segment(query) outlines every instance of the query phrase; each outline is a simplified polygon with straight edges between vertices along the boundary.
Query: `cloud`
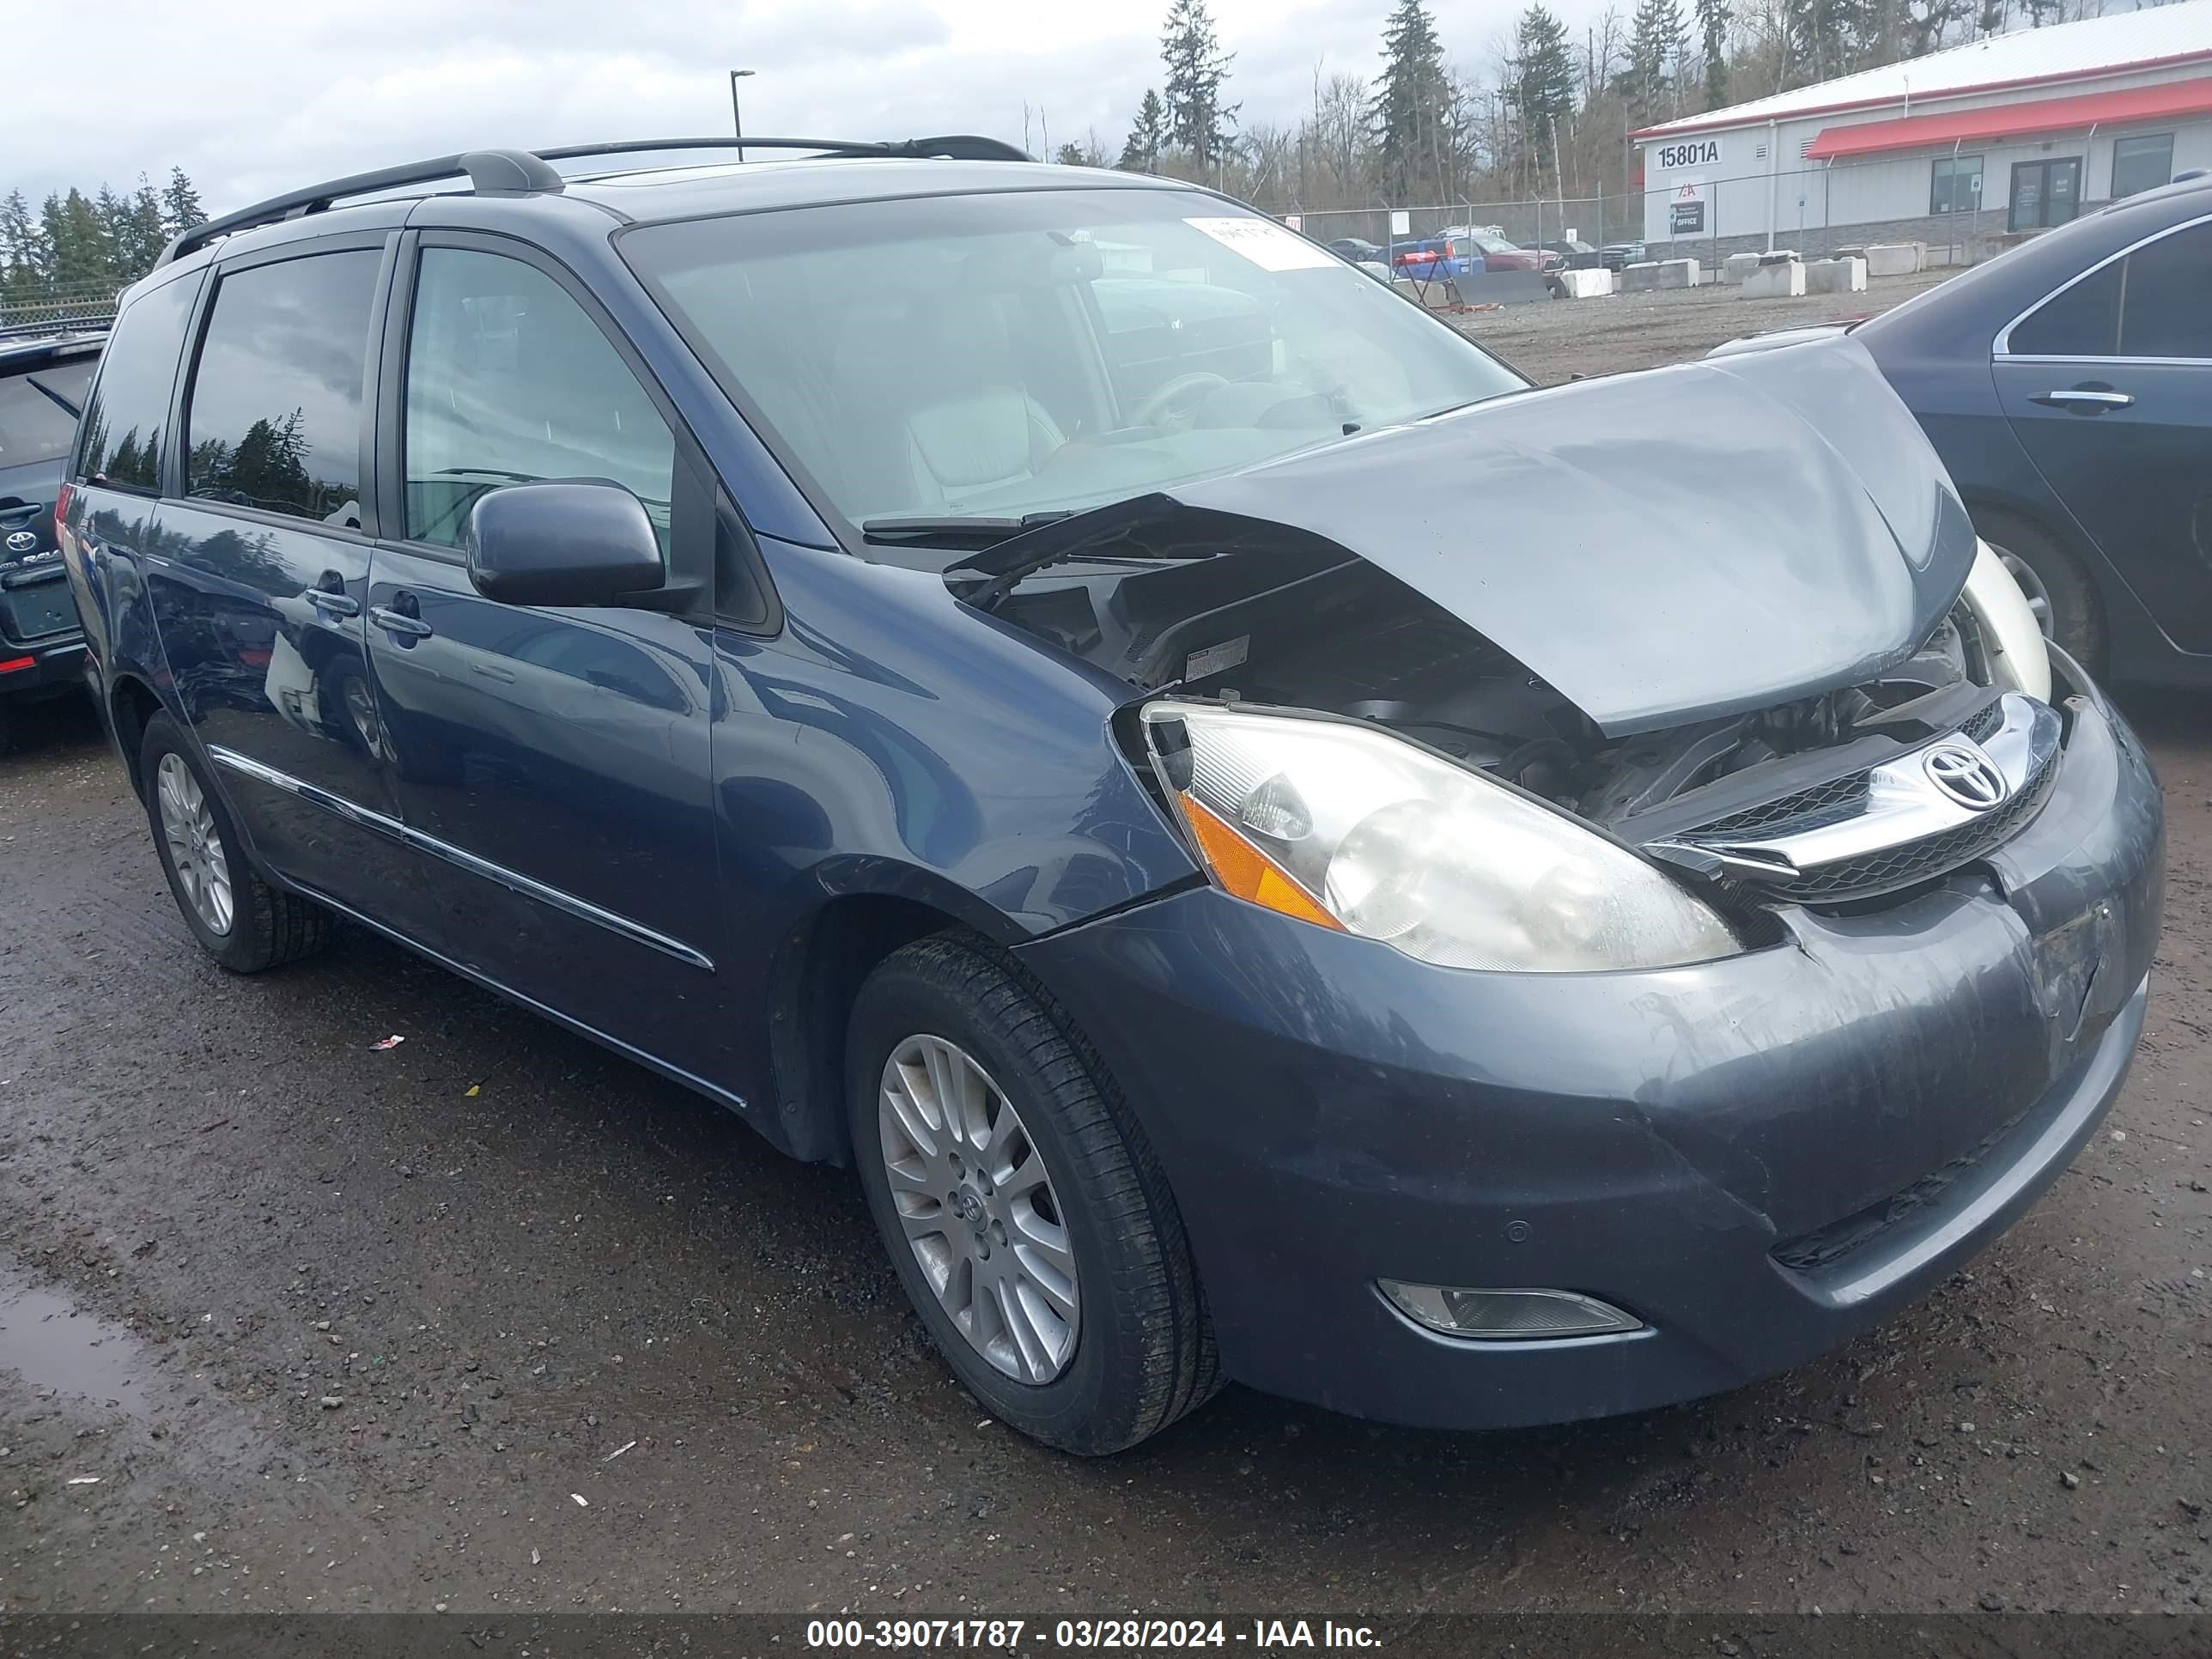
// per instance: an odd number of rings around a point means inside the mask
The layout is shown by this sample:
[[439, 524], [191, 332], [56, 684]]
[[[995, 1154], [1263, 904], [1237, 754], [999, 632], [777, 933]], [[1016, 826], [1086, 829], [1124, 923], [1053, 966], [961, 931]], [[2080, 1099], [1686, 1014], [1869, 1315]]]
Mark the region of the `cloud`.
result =
[[[760, 133], [870, 137], [973, 131], [1022, 141], [1079, 139], [1090, 129], [1116, 149], [1145, 88], [1158, 84], [1160, 1], [1082, 6], [1026, 0], [106, 0], [94, 40], [70, 9], [51, 1], [8, 25], [12, 60], [70, 69], [14, 78], [0, 189], [21, 186], [34, 201], [56, 187], [130, 185], [182, 165], [215, 211], [313, 180], [466, 148], [727, 132], [730, 65], [757, 70], [742, 88], [747, 128]], [[1306, 106], [1315, 68], [1373, 74], [1389, 0], [1217, 0], [1214, 8], [1244, 119], [1293, 123]], [[1518, 9], [1507, 0], [1433, 0], [1448, 52], [1475, 62]]]

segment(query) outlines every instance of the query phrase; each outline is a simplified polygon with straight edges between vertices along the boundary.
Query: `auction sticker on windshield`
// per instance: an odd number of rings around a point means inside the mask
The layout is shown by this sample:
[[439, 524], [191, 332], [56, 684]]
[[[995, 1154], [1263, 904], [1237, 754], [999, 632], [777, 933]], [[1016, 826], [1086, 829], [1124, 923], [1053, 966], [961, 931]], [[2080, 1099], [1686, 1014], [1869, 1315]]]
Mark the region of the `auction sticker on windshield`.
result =
[[1273, 271], [1332, 266], [1341, 262], [1328, 252], [1268, 220], [1240, 216], [1192, 217], [1183, 222], [1263, 269]]

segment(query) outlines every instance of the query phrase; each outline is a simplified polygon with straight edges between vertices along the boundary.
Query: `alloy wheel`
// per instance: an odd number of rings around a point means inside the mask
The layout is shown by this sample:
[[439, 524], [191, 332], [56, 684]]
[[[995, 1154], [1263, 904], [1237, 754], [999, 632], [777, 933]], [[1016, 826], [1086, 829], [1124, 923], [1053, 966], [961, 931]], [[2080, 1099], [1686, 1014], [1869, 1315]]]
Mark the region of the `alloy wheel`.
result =
[[179, 755], [172, 752], [162, 755], [157, 769], [156, 795], [162, 830], [181, 894], [200, 923], [213, 935], [228, 934], [234, 920], [234, 895], [228, 855], [209, 804], [195, 776]]
[[1041, 1154], [1008, 1097], [969, 1053], [943, 1037], [915, 1034], [895, 1047], [880, 1079], [878, 1120], [882, 1156], [896, 1212], [908, 1243], [945, 1315], [972, 1347], [999, 1371], [1019, 1382], [1039, 1386], [1061, 1375], [1075, 1352], [1080, 1322], [1077, 1271], [1062, 1210]]

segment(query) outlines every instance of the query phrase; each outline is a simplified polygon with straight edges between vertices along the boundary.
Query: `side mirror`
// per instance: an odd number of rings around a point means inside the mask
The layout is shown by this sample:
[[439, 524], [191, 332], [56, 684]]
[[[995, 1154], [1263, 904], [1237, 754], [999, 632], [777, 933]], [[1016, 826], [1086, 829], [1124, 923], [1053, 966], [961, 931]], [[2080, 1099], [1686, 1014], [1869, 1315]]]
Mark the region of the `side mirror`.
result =
[[471, 580], [479, 592], [495, 601], [521, 605], [584, 606], [617, 605], [664, 585], [665, 568], [652, 523], [638, 497], [620, 485], [605, 482], [548, 481], [504, 485], [479, 496], [471, 512], [463, 544]]

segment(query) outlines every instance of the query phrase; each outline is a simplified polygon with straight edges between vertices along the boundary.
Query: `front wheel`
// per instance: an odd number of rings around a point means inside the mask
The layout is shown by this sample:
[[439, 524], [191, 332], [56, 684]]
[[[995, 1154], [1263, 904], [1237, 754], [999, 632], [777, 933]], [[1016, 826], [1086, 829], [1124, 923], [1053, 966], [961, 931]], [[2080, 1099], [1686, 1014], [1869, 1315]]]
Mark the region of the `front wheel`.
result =
[[223, 967], [241, 973], [258, 972], [321, 949], [327, 938], [331, 916], [318, 906], [265, 884], [246, 861], [234, 823], [170, 716], [163, 712], [149, 720], [142, 744], [140, 767], [149, 821], [165, 874], [183, 918], [200, 945]]
[[2006, 514], [1984, 513], [1977, 515], [1976, 528], [2015, 579], [2045, 634], [2096, 678], [2103, 679], [2108, 666], [2109, 637], [2102, 605], [2093, 579], [2080, 560], [2027, 520]]
[[894, 952], [861, 987], [848, 1029], [847, 1066], [853, 1148], [871, 1210], [910, 1300], [955, 1372], [994, 1415], [1039, 1441], [1085, 1455], [1115, 1452], [1139, 1442], [1208, 1399], [1219, 1385], [1212, 1341], [1179, 1214], [1157, 1162], [1096, 1055], [1048, 995], [981, 942], [941, 934]]

